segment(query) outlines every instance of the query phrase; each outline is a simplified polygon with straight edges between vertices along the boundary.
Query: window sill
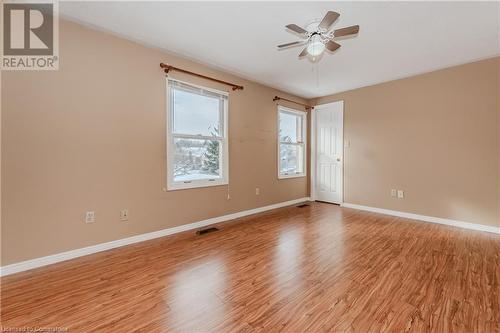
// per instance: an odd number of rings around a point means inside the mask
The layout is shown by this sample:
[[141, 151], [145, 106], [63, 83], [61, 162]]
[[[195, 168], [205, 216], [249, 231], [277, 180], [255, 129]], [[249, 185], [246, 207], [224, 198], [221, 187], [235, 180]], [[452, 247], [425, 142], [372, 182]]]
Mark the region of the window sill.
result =
[[218, 180], [216, 181], [194, 181], [190, 183], [176, 183], [170, 184], [168, 185], [166, 190], [168, 191], [183, 190], [191, 189], [208, 187], [221, 186], [228, 185], [228, 181], [224, 180]]
[[304, 173], [300, 173], [302, 174], [290, 174], [286, 175], [282, 174], [278, 175], [278, 179], [282, 179], [299, 178], [305, 177], [308, 176]]

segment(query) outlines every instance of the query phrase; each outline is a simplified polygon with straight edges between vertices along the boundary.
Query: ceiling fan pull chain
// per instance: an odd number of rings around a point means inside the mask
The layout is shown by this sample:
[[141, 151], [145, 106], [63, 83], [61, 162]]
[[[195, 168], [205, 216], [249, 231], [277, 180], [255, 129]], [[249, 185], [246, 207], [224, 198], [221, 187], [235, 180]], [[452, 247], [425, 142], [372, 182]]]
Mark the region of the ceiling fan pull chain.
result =
[[315, 67], [316, 65], [316, 87], [319, 88], [319, 62], [316, 62]]

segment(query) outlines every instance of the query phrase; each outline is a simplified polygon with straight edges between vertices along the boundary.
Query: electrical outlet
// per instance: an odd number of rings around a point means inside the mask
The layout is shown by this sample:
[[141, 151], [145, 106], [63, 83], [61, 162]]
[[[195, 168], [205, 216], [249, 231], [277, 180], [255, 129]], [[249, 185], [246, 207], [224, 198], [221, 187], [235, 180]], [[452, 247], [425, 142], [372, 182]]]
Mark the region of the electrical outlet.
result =
[[391, 193], [390, 191], [391, 197], [397, 197], [397, 190], [395, 189], [391, 189]]
[[402, 190], [398, 190], [397, 192], [397, 196], [399, 199], [403, 199], [404, 197], [404, 191]]
[[255, 188], [255, 193], [256, 195], [260, 195], [260, 188], [256, 187], [258, 188]]
[[124, 209], [120, 211], [120, 220], [123, 221], [128, 221], [128, 209]]
[[93, 211], [87, 211], [85, 215], [85, 223], [94, 223], [95, 221], [95, 212]]

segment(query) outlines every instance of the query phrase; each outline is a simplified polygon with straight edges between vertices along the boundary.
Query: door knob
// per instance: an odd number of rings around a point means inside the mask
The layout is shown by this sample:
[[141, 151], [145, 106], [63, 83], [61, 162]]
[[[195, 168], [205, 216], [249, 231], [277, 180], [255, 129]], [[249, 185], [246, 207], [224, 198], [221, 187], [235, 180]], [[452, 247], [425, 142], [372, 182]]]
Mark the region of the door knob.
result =
[[337, 161], [340, 162], [342, 160], [339, 158], [337, 158]]

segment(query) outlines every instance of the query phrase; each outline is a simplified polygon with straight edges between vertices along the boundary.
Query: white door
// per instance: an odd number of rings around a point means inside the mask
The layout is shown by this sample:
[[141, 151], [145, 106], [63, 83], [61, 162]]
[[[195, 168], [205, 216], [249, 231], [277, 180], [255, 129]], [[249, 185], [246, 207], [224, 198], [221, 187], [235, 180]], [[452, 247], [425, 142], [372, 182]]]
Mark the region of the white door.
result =
[[340, 101], [315, 107], [315, 131], [316, 135], [315, 172], [315, 200], [340, 204], [343, 200], [343, 116], [343, 101]]

